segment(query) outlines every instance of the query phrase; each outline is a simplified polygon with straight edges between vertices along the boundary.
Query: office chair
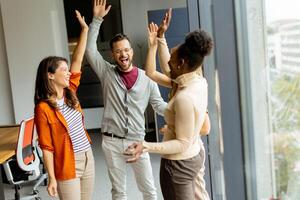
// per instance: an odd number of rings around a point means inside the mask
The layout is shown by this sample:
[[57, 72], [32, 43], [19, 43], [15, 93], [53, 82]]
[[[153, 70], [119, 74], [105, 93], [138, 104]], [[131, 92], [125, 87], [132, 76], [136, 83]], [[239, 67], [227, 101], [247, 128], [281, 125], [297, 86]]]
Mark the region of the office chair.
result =
[[[37, 187], [47, 179], [47, 175], [44, 169], [42, 174], [40, 168], [41, 158], [38, 153], [38, 149], [37, 138], [34, 123], [34, 117], [21, 121], [19, 132], [15, 158], [10, 159], [3, 164], [4, 169], [8, 182], [14, 185], [15, 189], [15, 199], [18, 200], [39, 199]], [[21, 184], [29, 182], [30, 181], [36, 181], [33, 187], [32, 194], [25, 196], [21, 197], [19, 191]]]

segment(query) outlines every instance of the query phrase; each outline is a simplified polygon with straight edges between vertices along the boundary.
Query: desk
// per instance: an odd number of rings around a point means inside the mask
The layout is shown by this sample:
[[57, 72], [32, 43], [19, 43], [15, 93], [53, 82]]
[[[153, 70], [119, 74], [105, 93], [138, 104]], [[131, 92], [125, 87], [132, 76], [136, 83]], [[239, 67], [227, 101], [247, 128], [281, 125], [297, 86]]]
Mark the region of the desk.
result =
[[[15, 155], [15, 151], [18, 138], [19, 128], [19, 126], [3, 126], [1, 127], [0, 128], [0, 164], [4, 163], [4, 162], [10, 158]], [[1, 170], [0, 172], [0, 199], [5, 199], [3, 186], [2, 175]]]

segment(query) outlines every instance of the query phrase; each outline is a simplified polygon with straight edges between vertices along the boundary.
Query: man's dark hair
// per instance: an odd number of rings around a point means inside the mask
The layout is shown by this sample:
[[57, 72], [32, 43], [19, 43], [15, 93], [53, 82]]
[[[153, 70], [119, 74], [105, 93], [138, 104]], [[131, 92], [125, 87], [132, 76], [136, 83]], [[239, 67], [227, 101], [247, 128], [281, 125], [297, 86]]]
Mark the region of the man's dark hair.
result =
[[129, 41], [129, 43], [131, 43], [130, 40], [127, 35], [119, 33], [120, 34], [116, 34], [110, 41], [110, 47], [112, 51], [113, 47], [113, 44], [119, 41], [124, 40], [125, 40], [125, 39]]

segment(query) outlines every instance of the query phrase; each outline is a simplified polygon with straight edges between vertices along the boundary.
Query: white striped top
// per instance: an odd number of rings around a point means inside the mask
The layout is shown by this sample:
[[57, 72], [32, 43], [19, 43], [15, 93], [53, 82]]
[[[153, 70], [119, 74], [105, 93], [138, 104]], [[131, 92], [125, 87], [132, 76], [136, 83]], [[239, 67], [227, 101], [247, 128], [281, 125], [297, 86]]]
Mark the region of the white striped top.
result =
[[74, 153], [83, 152], [87, 151], [91, 147], [90, 142], [89, 142], [84, 129], [82, 117], [82, 113], [73, 108], [68, 106], [64, 101], [64, 97], [63, 99], [57, 100], [57, 103], [59, 110], [64, 117], [67, 123], [69, 131], [69, 133], [73, 147]]

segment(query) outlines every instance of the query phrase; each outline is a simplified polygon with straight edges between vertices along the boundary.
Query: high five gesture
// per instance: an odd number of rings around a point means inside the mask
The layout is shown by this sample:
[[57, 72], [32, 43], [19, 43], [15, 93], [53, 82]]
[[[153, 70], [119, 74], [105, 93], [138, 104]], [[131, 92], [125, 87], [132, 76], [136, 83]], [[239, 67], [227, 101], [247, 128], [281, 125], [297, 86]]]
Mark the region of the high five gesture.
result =
[[108, 5], [106, 8], [106, 0], [94, 0], [93, 13], [94, 16], [96, 17], [100, 17], [102, 18], [107, 15], [108, 12], [110, 11], [111, 5]]

